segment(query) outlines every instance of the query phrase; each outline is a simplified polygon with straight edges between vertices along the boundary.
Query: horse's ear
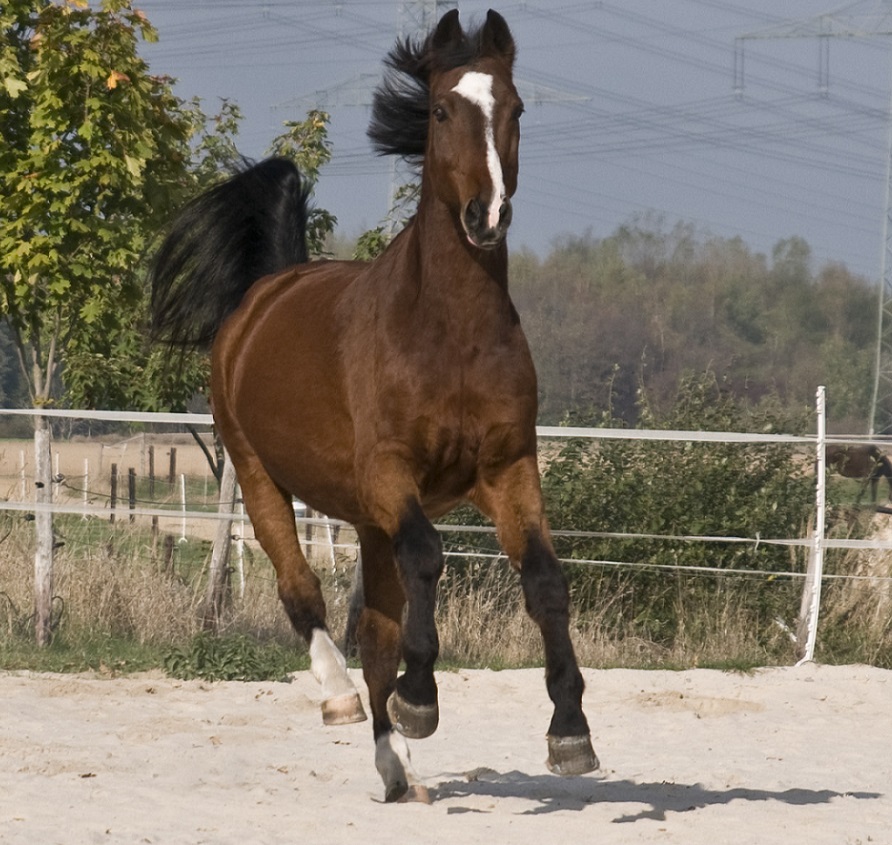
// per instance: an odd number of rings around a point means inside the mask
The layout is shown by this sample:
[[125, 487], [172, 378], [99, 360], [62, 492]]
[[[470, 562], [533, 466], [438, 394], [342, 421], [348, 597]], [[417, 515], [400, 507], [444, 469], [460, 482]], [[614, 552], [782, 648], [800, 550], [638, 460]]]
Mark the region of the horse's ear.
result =
[[487, 13], [486, 21], [481, 34], [482, 54], [504, 59], [508, 63], [509, 67], [513, 67], [516, 53], [515, 42], [505, 19], [497, 12], [491, 9]]
[[438, 52], [448, 50], [459, 45], [464, 37], [459, 20], [459, 9], [452, 9], [444, 14], [433, 33], [430, 42], [433, 49]]

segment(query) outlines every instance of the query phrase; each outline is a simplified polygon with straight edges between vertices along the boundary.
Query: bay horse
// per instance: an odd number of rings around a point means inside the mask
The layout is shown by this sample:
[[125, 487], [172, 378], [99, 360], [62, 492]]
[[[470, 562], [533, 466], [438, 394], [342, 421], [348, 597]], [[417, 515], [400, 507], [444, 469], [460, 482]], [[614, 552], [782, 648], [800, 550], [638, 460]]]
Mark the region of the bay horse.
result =
[[892, 500], [892, 462], [876, 445], [870, 444], [847, 445], [843, 444], [830, 444], [825, 447], [825, 458], [828, 469], [836, 472], [843, 477], [862, 480], [862, 486], [856, 501], [860, 501], [869, 482], [871, 493], [871, 502], [876, 504], [879, 478], [885, 478], [889, 487], [889, 499]]
[[371, 705], [376, 764], [388, 801], [400, 800], [416, 782], [405, 739], [432, 735], [440, 718], [434, 665], [440, 648], [434, 621], [436, 586], [444, 567], [441, 540], [431, 521], [466, 500], [493, 520], [506, 555], [519, 573], [527, 611], [542, 631], [546, 688], [555, 708], [547, 734], [549, 769], [560, 775], [579, 775], [598, 768], [582, 703], [584, 685], [569, 635], [569, 588], [553, 549], [542, 500], [536, 456], [537, 387], [534, 366], [509, 292], [506, 237], [518, 175], [519, 120], [523, 107], [512, 80], [516, 44], [503, 17], [490, 10], [483, 25], [465, 32], [454, 9], [424, 38], [400, 40], [387, 57], [385, 78], [377, 90], [368, 134], [379, 154], [398, 154], [421, 164], [421, 193], [416, 215], [374, 262], [306, 261], [307, 192], [293, 164], [276, 158], [251, 166], [193, 200], [173, 223], [150, 268], [154, 335], [170, 343], [193, 346], [211, 343], [211, 398], [215, 424], [237, 473], [257, 538], [275, 566], [279, 597], [295, 629], [308, 642], [312, 671], [321, 684], [323, 722], [334, 725], [367, 718], [343, 658], [326, 628], [326, 610], [318, 579], [309, 566], [297, 538], [291, 496], [355, 526], [360, 542], [364, 604], [358, 628], [360, 658]]

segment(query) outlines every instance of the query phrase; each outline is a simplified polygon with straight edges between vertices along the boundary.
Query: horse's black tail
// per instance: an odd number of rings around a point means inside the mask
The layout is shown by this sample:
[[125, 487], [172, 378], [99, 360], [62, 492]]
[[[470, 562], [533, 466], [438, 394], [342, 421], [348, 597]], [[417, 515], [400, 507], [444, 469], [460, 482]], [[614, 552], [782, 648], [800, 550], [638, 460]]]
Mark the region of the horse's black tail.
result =
[[152, 334], [155, 339], [185, 347], [207, 347], [226, 318], [237, 306], [251, 285], [260, 278], [308, 259], [306, 237], [308, 193], [294, 164], [286, 159], [272, 158], [247, 168], [189, 202], [175, 220], [150, 265]]

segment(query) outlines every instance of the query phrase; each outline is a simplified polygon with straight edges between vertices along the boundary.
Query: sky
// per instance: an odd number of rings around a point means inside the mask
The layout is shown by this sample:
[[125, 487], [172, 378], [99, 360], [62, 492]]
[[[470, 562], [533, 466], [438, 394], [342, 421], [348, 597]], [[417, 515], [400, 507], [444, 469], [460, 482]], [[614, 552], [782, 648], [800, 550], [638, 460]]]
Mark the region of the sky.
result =
[[[492, 5], [509, 21], [519, 51], [514, 75], [527, 107], [522, 122], [520, 177], [509, 244], [544, 256], [561, 239], [578, 236], [607, 237], [623, 225], [642, 220], [647, 227], [689, 224], [702, 239], [740, 237], [752, 250], [770, 255], [777, 241], [798, 235], [812, 248], [813, 270], [834, 261], [873, 281], [881, 278], [892, 94], [892, 0], [867, 0], [844, 4], [814, 0], [612, 0], [581, 2], [551, 0], [458, 1], [462, 22], [481, 21]], [[245, 114], [238, 143], [243, 154], [260, 159], [285, 120], [302, 119], [316, 105], [331, 113], [332, 161], [322, 170], [314, 202], [339, 218], [339, 232], [350, 238], [380, 223], [387, 212], [392, 170], [389, 159], [375, 156], [365, 135], [372, 87], [380, 77], [383, 58], [400, 32], [412, 32], [422, 4], [395, 0], [266, 0], [137, 0], [158, 31], [160, 40], [141, 49], [153, 73], [174, 76], [180, 97], [200, 97], [211, 114], [223, 97], [236, 102]], [[827, 12], [823, 31], [848, 34], [819, 38], [818, 20]]]

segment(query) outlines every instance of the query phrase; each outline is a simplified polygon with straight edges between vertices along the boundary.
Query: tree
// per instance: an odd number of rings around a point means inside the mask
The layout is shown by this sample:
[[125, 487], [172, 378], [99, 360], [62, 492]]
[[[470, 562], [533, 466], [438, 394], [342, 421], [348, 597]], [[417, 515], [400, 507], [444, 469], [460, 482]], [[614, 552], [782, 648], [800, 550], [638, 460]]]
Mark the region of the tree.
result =
[[[169, 79], [153, 76], [138, 54], [139, 42], [156, 40], [155, 30], [129, 0], [104, 0], [96, 10], [85, 0], [7, 0], [0, 9], [0, 113], [4, 113], [0, 158], [0, 305], [9, 325], [32, 405], [38, 410], [52, 403], [59, 369], [67, 348], [86, 336], [108, 334], [133, 315], [132, 305], [140, 297], [140, 286], [133, 270], [147, 242], [147, 232], [168, 213], [189, 186], [190, 143], [199, 122], [195, 110], [174, 96]], [[44, 645], [51, 637], [52, 557], [51, 487], [48, 424], [41, 416], [35, 416], [37, 550], [35, 557], [36, 637]]]
[[395, 192], [393, 205], [385, 217], [384, 221], [376, 227], [361, 234], [357, 240], [353, 253], [354, 260], [369, 261], [373, 260], [385, 250], [396, 233], [401, 230], [415, 213], [420, 198], [421, 182], [411, 181], [401, 185]]
[[[296, 164], [303, 180], [312, 187], [317, 182], [320, 170], [331, 158], [331, 147], [328, 141], [327, 127], [330, 117], [328, 113], [315, 109], [309, 111], [305, 121], [288, 121], [284, 123], [285, 131], [273, 139], [267, 155], [289, 158]], [[325, 241], [332, 234], [337, 223], [337, 218], [326, 210], [311, 207], [307, 224], [307, 238], [310, 255], [325, 255]]]
[[[72, 337], [66, 347], [65, 393], [68, 401], [77, 407], [137, 409], [147, 411], [184, 411], [193, 397], [206, 392], [209, 372], [206, 352], [178, 350], [175, 367], [171, 365], [170, 350], [148, 342], [144, 326], [149, 309], [150, 291], [142, 287], [136, 300], [129, 304], [130, 319], [117, 320], [102, 331]], [[224, 101], [218, 113], [206, 119], [197, 103], [192, 106], [199, 129], [187, 172], [180, 178], [188, 185], [179, 201], [186, 200], [243, 166], [244, 160], [235, 143], [242, 114], [234, 103]], [[330, 159], [331, 153], [327, 138], [328, 114], [312, 110], [305, 121], [286, 121], [284, 132], [273, 140], [267, 153], [291, 158], [297, 165], [304, 180], [311, 186], [316, 182], [320, 168]], [[323, 209], [313, 208], [310, 213], [308, 239], [311, 254], [324, 255], [326, 240], [334, 229], [336, 218]], [[209, 456], [212, 470], [219, 479], [221, 468], [216, 459]], [[141, 265], [135, 272], [141, 280], [145, 274]], [[149, 236], [158, 233], [156, 227], [150, 230]]]

